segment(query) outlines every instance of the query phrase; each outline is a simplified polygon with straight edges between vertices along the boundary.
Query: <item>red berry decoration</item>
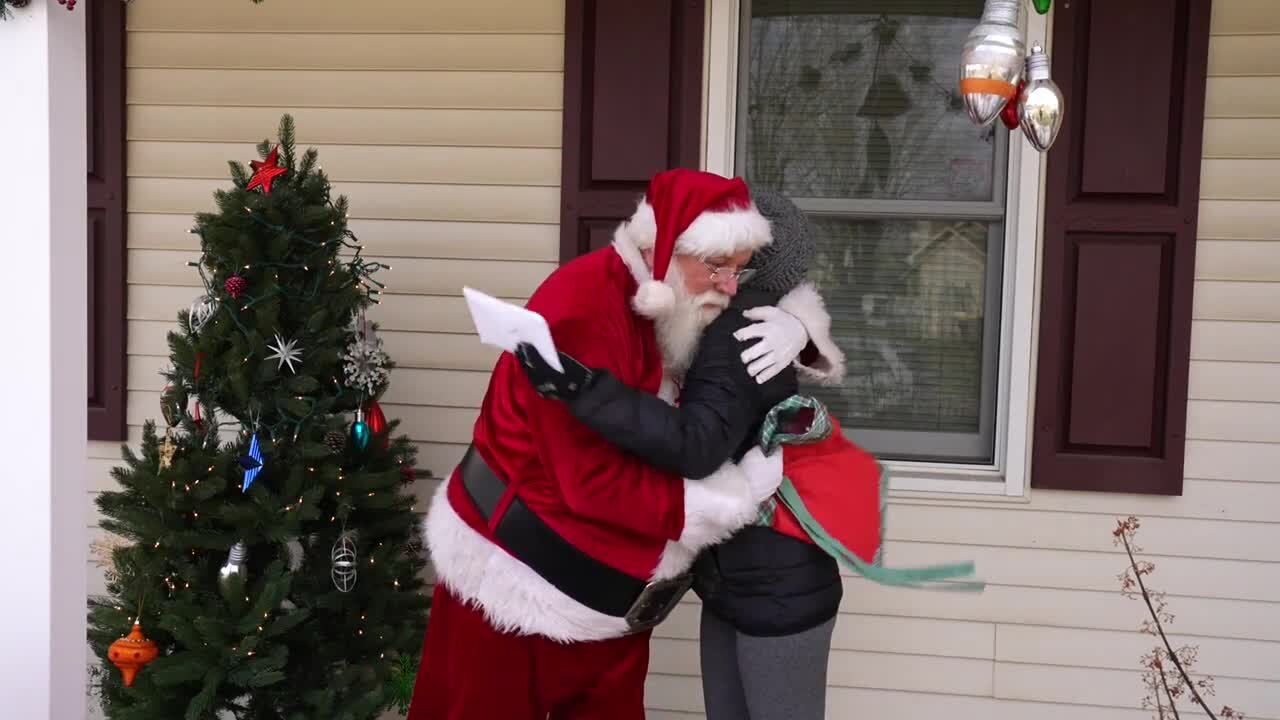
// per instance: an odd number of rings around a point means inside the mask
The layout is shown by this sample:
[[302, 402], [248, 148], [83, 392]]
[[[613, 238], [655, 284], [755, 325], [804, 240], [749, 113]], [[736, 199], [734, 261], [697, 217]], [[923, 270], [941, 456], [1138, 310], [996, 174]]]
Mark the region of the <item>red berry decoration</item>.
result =
[[399, 470], [401, 477], [401, 482], [404, 484], [410, 484], [416, 481], [417, 473], [415, 468], [407, 464], [401, 464]]
[[226, 280], [224, 286], [226, 291], [233, 299], [237, 299], [247, 290], [248, 284], [247, 280], [241, 276], [237, 275], [233, 275]]

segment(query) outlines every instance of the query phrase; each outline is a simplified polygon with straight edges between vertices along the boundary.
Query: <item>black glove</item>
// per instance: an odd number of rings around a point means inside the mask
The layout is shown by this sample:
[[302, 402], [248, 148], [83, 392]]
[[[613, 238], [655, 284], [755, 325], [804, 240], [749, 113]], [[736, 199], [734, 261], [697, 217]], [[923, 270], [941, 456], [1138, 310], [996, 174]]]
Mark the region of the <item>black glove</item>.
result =
[[562, 352], [558, 353], [564, 372], [559, 372], [547, 363], [533, 346], [527, 343], [519, 343], [514, 353], [521, 367], [540, 396], [547, 398], [568, 401], [576, 397], [592, 380], [594, 372], [570, 356]]

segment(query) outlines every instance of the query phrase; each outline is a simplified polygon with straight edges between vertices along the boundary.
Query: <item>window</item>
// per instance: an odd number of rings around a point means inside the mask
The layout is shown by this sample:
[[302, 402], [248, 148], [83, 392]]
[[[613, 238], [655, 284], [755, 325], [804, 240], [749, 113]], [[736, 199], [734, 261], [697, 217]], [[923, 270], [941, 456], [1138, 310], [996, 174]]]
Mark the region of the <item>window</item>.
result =
[[[1000, 124], [978, 129], [967, 117], [956, 87], [956, 63], [964, 40], [981, 15], [981, 0], [721, 0], [713, 2], [708, 49], [707, 166], [741, 176], [752, 186], [784, 192], [811, 217], [818, 234], [818, 255], [811, 273], [831, 310], [835, 338], [847, 355], [849, 370], [842, 388], [808, 388], [828, 403], [852, 438], [895, 466], [946, 481], [963, 467], [968, 491], [1019, 494], [1024, 456], [1026, 387], [1010, 384], [1029, 355], [1030, 315], [1013, 302], [1020, 293], [1029, 305], [1036, 229], [1033, 202], [1028, 226], [1017, 215], [1020, 185], [1038, 196], [1039, 161], [1021, 163], [1024, 143]], [[954, 483], [927, 482], [909, 489], [959, 489]], [[1019, 258], [1016, 239], [1025, 233], [1029, 251]]]

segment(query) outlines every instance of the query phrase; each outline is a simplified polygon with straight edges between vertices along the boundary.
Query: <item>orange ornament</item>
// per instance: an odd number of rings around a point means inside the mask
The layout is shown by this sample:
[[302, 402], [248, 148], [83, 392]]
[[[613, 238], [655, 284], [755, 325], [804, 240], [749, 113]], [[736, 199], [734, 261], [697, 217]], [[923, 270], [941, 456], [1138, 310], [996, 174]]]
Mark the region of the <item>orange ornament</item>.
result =
[[130, 633], [112, 643], [109, 649], [108, 659], [121, 671], [125, 687], [131, 687], [138, 672], [142, 667], [156, 659], [160, 653], [157, 645], [143, 634], [140, 624], [135, 622]]

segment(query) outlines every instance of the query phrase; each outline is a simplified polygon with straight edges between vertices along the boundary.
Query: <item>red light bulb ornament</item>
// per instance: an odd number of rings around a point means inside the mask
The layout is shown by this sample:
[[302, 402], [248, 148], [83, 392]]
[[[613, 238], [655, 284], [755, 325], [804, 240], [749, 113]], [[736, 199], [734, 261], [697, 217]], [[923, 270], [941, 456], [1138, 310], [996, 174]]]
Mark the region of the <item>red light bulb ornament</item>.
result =
[[387, 419], [378, 402], [376, 400], [371, 402], [365, 413], [366, 422], [370, 432], [374, 436], [383, 435], [382, 441], [382, 445], [385, 450], [389, 445], [389, 437], [385, 434], [388, 428]]
[[1019, 108], [1021, 95], [1026, 85], [1025, 79], [1018, 84], [1014, 95], [1001, 111], [1000, 116], [1001, 121], [1008, 130], [1012, 131], [1017, 129], [1019, 125]]

